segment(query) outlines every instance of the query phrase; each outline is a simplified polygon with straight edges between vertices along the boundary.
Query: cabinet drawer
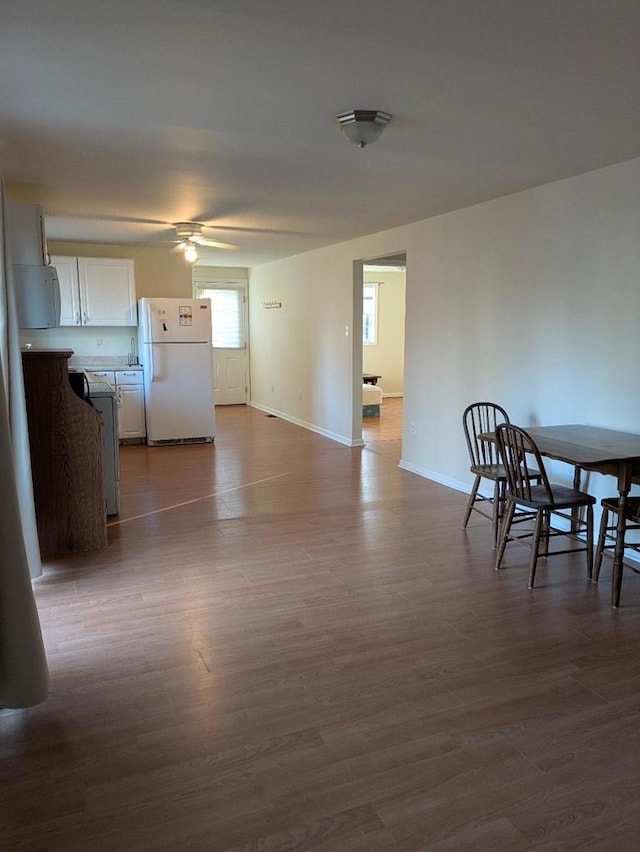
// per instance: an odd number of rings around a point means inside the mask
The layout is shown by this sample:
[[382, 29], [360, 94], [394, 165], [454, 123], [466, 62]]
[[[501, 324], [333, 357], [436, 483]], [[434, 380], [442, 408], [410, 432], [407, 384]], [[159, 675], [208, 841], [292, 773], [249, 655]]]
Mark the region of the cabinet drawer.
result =
[[119, 370], [115, 372], [115, 381], [118, 386], [127, 384], [130, 385], [143, 385], [143, 375], [142, 370]]
[[105, 381], [114, 386], [116, 373], [112, 370], [86, 370], [87, 376], [90, 382], [93, 381]]

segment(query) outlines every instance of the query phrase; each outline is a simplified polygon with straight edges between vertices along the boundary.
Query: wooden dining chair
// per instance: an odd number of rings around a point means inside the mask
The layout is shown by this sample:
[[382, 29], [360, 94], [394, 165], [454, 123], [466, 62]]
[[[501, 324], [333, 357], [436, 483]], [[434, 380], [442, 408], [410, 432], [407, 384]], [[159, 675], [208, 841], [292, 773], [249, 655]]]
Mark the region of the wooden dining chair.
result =
[[[472, 510], [492, 521], [492, 547], [496, 548], [499, 525], [504, 505], [504, 495], [506, 483], [506, 473], [500, 461], [494, 437], [497, 424], [510, 421], [507, 412], [499, 405], [489, 402], [478, 402], [468, 405], [463, 414], [463, 427], [470, 459], [470, 471], [475, 477], [464, 515], [463, 528], [467, 527]], [[493, 483], [491, 496], [484, 496], [478, 489], [483, 479]]]
[[[595, 558], [593, 580], [598, 583], [603, 556], [607, 555], [613, 557], [613, 553], [606, 552], [615, 550], [617, 536], [617, 526], [619, 515], [619, 497], [614, 497], [601, 499], [602, 512]], [[640, 552], [640, 541], [629, 541], [626, 535], [628, 531], [640, 530], [640, 496], [627, 497], [625, 515], [625, 550]], [[623, 566], [636, 573], [640, 573], [640, 566], [632, 564], [629, 560], [623, 560]], [[619, 599], [619, 588], [615, 596]]]
[[[524, 429], [504, 422], [496, 427], [496, 440], [499, 456], [505, 469], [507, 479], [504, 511], [500, 531], [500, 535], [495, 568], [500, 569], [507, 542], [513, 540], [528, 545], [531, 549], [528, 587], [533, 588], [539, 556], [549, 556], [586, 551], [587, 575], [590, 580], [593, 574], [593, 506], [596, 499], [587, 493], [565, 486], [550, 483], [544, 465], [542, 457], [533, 439]], [[550, 551], [549, 546], [551, 538], [562, 536], [578, 541], [584, 546]], [[519, 526], [513, 531], [513, 522], [517, 507], [521, 509], [520, 522], [526, 517], [533, 522], [533, 529], [524, 530]], [[567, 524], [567, 528], [552, 527], [551, 520], [554, 515], [561, 517]], [[586, 509], [584, 519], [570, 510]], [[532, 470], [539, 474], [540, 482], [535, 482], [532, 478]], [[586, 542], [579, 536], [580, 532], [586, 532]]]

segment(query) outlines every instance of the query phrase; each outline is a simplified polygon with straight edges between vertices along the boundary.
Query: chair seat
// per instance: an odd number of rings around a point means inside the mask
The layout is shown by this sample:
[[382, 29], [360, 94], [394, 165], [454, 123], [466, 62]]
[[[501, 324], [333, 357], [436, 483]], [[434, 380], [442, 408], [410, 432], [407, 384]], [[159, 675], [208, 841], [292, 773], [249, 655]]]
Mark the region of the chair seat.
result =
[[[626, 511], [625, 516], [630, 520], [640, 523], [640, 496], [627, 497]], [[619, 510], [619, 497], [610, 497], [601, 499], [601, 504], [604, 509], [617, 513]]]
[[[507, 475], [504, 466], [499, 464], [489, 464], [485, 465], [479, 465], [471, 466], [470, 471], [474, 474], [493, 480], [506, 480]], [[538, 470], [532, 469], [529, 472], [529, 476], [532, 481], [540, 478], [541, 476]]]
[[[596, 498], [584, 492], [560, 485], [553, 484], [549, 486], [553, 498], [549, 500], [549, 495], [544, 485], [532, 485], [530, 491], [531, 499], [526, 499], [519, 497], [515, 500], [518, 504], [528, 506], [534, 509], [564, 509], [580, 507], [595, 504]], [[515, 499], [507, 491], [507, 499]]]
[[484, 464], [482, 465], [472, 465], [470, 468], [471, 473], [492, 480], [506, 480], [506, 472], [504, 466], [499, 464]]

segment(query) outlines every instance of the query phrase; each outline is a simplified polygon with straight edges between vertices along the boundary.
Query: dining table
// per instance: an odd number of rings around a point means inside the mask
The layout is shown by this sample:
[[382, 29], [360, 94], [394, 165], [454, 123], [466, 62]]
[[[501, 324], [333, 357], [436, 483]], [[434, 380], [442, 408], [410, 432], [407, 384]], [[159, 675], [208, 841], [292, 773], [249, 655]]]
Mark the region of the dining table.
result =
[[581, 424], [526, 427], [526, 431], [532, 437], [543, 456], [574, 466], [574, 488], [580, 490], [582, 471], [594, 471], [616, 477], [619, 497], [617, 520], [617, 531], [613, 565], [611, 601], [613, 607], [619, 607], [622, 580], [627, 499], [632, 485], [640, 476], [640, 435]]

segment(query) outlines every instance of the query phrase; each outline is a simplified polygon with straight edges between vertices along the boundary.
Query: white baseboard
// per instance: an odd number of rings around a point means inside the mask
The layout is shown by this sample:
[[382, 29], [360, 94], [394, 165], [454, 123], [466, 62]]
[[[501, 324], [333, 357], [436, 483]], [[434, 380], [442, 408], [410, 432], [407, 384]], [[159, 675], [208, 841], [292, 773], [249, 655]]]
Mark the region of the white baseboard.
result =
[[339, 435], [328, 430], [325, 430], [315, 425], [291, 416], [272, 408], [250, 401], [249, 405], [256, 409], [275, 416], [281, 419], [335, 441], [349, 447], [363, 447], [365, 442], [361, 439], [352, 441], [344, 436]]
[[469, 494], [472, 487], [468, 484], [443, 475], [437, 472], [411, 464], [401, 459], [398, 466], [402, 469], [413, 473], [447, 487]]

